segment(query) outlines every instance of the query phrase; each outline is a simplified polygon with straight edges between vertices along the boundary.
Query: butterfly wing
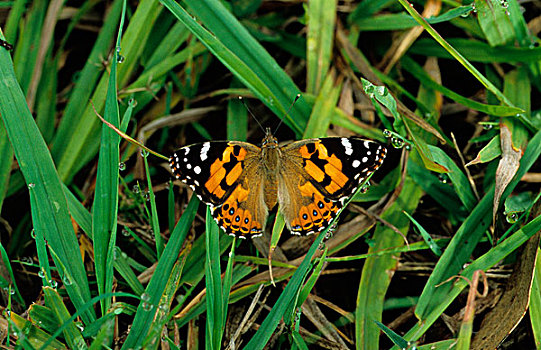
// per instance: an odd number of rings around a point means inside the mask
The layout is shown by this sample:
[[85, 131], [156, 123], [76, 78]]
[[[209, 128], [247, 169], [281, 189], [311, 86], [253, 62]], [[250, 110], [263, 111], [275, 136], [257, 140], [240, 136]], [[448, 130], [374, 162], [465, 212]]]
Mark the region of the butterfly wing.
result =
[[228, 234], [243, 237], [250, 235], [260, 235], [268, 212], [263, 195], [263, 181], [259, 170], [261, 149], [249, 143], [230, 141], [215, 141], [186, 146], [176, 151], [170, 158], [170, 166], [175, 177], [190, 186], [200, 200], [210, 206], [213, 216], [219, 225]]
[[385, 147], [375, 142], [358, 138], [323, 138], [298, 141], [282, 147], [283, 160], [281, 165], [278, 192], [278, 199], [281, 210], [292, 233], [301, 234], [309, 234], [323, 230], [334, 218], [344, 204], [357, 190], [360, 185], [381, 165], [386, 154]]

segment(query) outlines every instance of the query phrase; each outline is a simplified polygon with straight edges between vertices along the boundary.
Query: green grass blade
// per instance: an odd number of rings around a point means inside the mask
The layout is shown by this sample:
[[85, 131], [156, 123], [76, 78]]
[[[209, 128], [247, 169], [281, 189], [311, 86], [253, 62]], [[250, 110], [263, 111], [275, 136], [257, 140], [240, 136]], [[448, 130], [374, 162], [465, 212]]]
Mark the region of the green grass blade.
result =
[[0, 154], [4, 155], [0, 158], [0, 212], [4, 201], [4, 199], [7, 193], [11, 170], [11, 165], [13, 161], [13, 150], [9, 141], [7, 133], [5, 128], [2, 123], [0, 126]]
[[228, 307], [230, 299], [230, 296], [233, 279], [233, 267], [235, 255], [235, 249], [236, 239], [234, 236], [230, 252], [228, 256], [228, 260], [225, 271], [222, 289], [222, 319], [221, 324], [222, 326], [220, 330], [222, 334], [225, 332], [227, 317]]
[[220, 349], [222, 334], [221, 330], [223, 325], [223, 312], [221, 275], [219, 243], [220, 230], [212, 216], [208, 207], [206, 213], [206, 249], [205, 272], [206, 298], [207, 314], [207, 318], [205, 334], [206, 338], [206, 347], [209, 349]]
[[[185, 10], [172, 0], [160, 0], [164, 5], [196, 35], [201, 42], [240, 80], [255, 93], [257, 97], [279, 116], [284, 116], [294, 97], [300, 92], [291, 79], [277, 64], [274, 60], [248, 32], [223, 6], [220, 2], [207, 0], [196, 0], [186, 1], [192, 11], [212, 33], [212, 34], [199, 25]], [[297, 102], [286, 116], [285, 123], [299, 134], [304, 128], [310, 108], [302, 99]]]
[[471, 186], [466, 176], [448, 155], [439, 148], [434, 146], [428, 146], [435, 161], [447, 168], [449, 171], [448, 175], [453, 185], [454, 190], [466, 208], [469, 210], [473, 209], [477, 200], [476, 199]]
[[121, 349], [129, 349], [141, 346], [155, 316], [156, 310], [162, 295], [168, 282], [168, 278], [176, 262], [183, 243], [195, 217], [199, 203], [197, 198], [193, 196], [183, 214], [174, 229], [159, 261], [154, 274], [145, 291], [142, 297], [142, 301], [139, 305], [130, 332]]
[[[101, 132], [101, 139], [94, 200], [92, 210], [92, 226], [94, 249], [94, 259], [96, 271], [96, 278], [99, 294], [104, 294], [112, 291], [114, 248], [116, 244], [118, 201], [119, 169], [119, 148], [120, 138], [118, 134], [104, 123]], [[105, 106], [104, 119], [113, 125], [118, 127], [120, 123], [119, 111], [117, 99], [117, 64], [125, 12], [126, 1], [124, 1], [122, 13], [117, 39], [116, 50], [114, 51]], [[111, 299], [101, 299], [101, 314], [105, 315], [111, 304]]]
[[423, 226], [408, 213], [404, 211], [403, 213], [407, 216], [409, 220], [413, 223], [423, 238], [426, 243], [434, 254], [438, 257], [442, 255], [441, 249], [439, 247], [434, 241], [430, 235]]
[[[456, 38], [451, 38], [446, 41], [469, 60], [473, 62], [492, 63], [535, 63], [539, 61], [541, 56], [541, 48], [537, 47], [532, 48], [522, 47], [506, 46], [492, 47], [486, 43], [472, 39]], [[453, 56], [438, 44], [429, 39], [419, 39], [410, 49], [409, 53], [419, 54], [425, 56], [434, 56], [440, 58], [451, 59]]]
[[340, 83], [338, 86], [334, 86], [334, 75], [332, 72], [328, 74], [319, 90], [319, 94], [314, 104], [310, 118], [303, 134], [303, 138], [320, 137], [326, 136], [327, 131], [330, 125], [338, 99], [340, 95], [341, 88]]
[[485, 271], [499, 262], [518, 248], [541, 229], [541, 215], [526, 225], [500, 244], [494, 247], [465, 268], [460, 274], [466, 279], [459, 278], [440, 286], [440, 288], [449, 285], [451, 287], [439, 304], [435, 303], [433, 308], [429, 314], [425, 318], [410, 329], [404, 336], [404, 338], [411, 341], [419, 339], [447, 308], [469, 284], [467, 281], [471, 279], [475, 270], [481, 270]]
[[406, 56], [401, 60], [406, 70], [413, 75], [425, 86], [440, 92], [445, 96], [467, 107], [484, 113], [496, 116], [515, 116], [519, 113], [523, 112], [522, 108], [507, 106], [491, 105], [485, 104], [472, 100], [460, 95], [449, 89], [437, 83], [427, 74], [425, 70], [421, 67], [412, 59]]
[[[25, 307], [25, 303], [19, 291], [17, 284], [9, 258], [7, 253], [4, 248], [0, 242], [0, 258], [2, 261], [3, 267], [9, 275], [12, 284], [9, 288], [15, 292], [14, 296], [17, 302], [23, 307]], [[8, 287], [8, 285], [3, 285], [1, 286], [5, 291]], [[0, 279], [3, 279], [3, 276], [1, 276]]]
[[123, 0], [115, 0], [111, 7], [93, 47], [88, 57], [87, 62], [81, 71], [73, 89], [71, 93], [62, 118], [56, 132], [52, 147], [52, 153], [57, 162], [61, 154], [65, 151], [67, 140], [71, 138], [74, 131], [73, 126], [79, 123], [85, 106], [87, 106], [95, 88], [98, 80], [103, 71], [102, 60], [106, 57], [114, 43], [114, 37], [117, 31], [123, 4]]
[[413, 18], [451, 55], [469, 71], [474, 77], [503, 103], [513, 108], [514, 106], [503, 93], [499, 90], [487, 79], [468, 61], [455, 49], [437, 32], [427, 23], [407, 0], [399, 0], [400, 3]]
[[333, 47], [334, 29], [336, 18], [336, 12], [337, 0], [315, 0], [309, 2], [307, 6], [307, 24], [308, 28], [306, 45], [307, 55], [307, 60], [306, 65], [307, 75], [306, 92], [313, 94], [318, 94], [327, 76], [329, 69]]
[[161, 232], [160, 228], [155, 196], [154, 192], [152, 188], [152, 182], [150, 176], [150, 170], [148, 166], [147, 155], [145, 152], [144, 159], [145, 170], [147, 178], [148, 191], [149, 199], [151, 210], [150, 219], [151, 217], [151, 226], [154, 233], [154, 239], [155, 237], [157, 256], [159, 260], [164, 248], [164, 244], [163, 240], [161, 236]]
[[71, 317], [67, 309], [57, 291], [49, 287], [45, 287], [43, 290], [46, 304], [54, 313], [57, 319], [59, 325], [63, 330], [63, 334], [70, 349], [85, 349], [87, 348], [81, 332], [70, 318]]
[[[248, 120], [248, 112], [246, 108], [242, 102], [237, 99], [229, 99], [227, 107], [227, 140], [245, 141], [247, 140]], [[241, 83], [236, 79], [234, 79], [231, 84], [232, 89], [241, 87]]]
[[[491, 223], [492, 209], [492, 204], [494, 196], [494, 187], [491, 187], [472, 212], [460, 227], [447, 247], [427, 282], [419, 300], [415, 313], [420, 320], [425, 320], [431, 315], [433, 311], [439, 308], [441, 304], [446, 302], [446, 298], [452, 287], [449, 283], [441, 285], [437, 287], [436, 286], [445, 281], [450, 277], [457, 274], [462, 270], [463, 264], [467, 262], [482, 235], [488, 228]], [[514, 180], [510, 182], [502, 196], [502, 201], [508, 196], [518, 183], [522, 177], [538, 159], [541, 154], [541, 131], [539, 131], [531, 140], [521, 160], [520, 166], [515, 176]]]
[[289, 281], [284, 290], [280, 295], [274, 306], [265, 319], [256, 333], [244, 348], [248, 350], [257, 349], [263, 349], [270, 338], [287, 309], [289, 305], [296, 296], [306, 274], [311, 266], [311, 259], [314, 255], [320, 244], [323, 240], [329, 228], [328, 228], [321, 233], [320, 233], [311, 246], [304, 259]]
[[31, 3], [30, 8], [27, 12], [24, 20], [19, 23], [23, 25], [23, 29], [19, 33], [19, 37], [15, 49], [13, 60], [13, 64], [16, 76], [22, 90], [26, 96], [34, 71], [40, 44], [43, 22], [47, 11], [48, 1], [37, 1]]
[[530, 303], [529, 312], [533, 335], [538, 349], [541, 344], [541, 253], [538, 249], [533, 281], [530, 296]]
[[[374, 344], [378, 344], [380, 334], [380, 330], [374, 321], [382, 321], [382, 317], [384, 297], [390, 283], [391, 276], [387, 272], [396, 269], [398, 261], [394, 255], [367, 258], [363, 266], [361, 278], [358, 289], [357, 302], [355, 313], [355, 319], [356, 349], [372, 349]], [[421, 189], [411, 178], [407, 177], [404, 182], [403, 188], [398, 199], [381, 217], [392, 224], [402, 232], [407, 232], [410, 222], [403, 212], [413, 213], [423, 193]], [[380, 251], [405, 244], [403, 238], [387, 226], [377, 225], [373, 238], [375, 245], [371, 246], [368, 253]]]
[[474, 2], [477, 13], [477, 18], [481, 28], [488, 42], [492, 46], [501, 46], [510, 43], [515, 39], [515, 35], [513, 27], [511, 23], [507, 9], [504, 8], [499, 0], [477, 0]]
[[[85, 107], [78, 110], [77, 122], [66, 126], [70, 129], [62, 140], [55, 140], [54, 144], [59, 147], [54, 153], [60, 176], [64, 181], [69, 182], [78, 170], [94, 157], [98, 149], [99, 128], [101, 124], [95, 113], [94, 108], [99, 112], [104, 108], [109, 75], [105, 71], [94, 90], [90, 99], [94, 104], [85, 101], [79, 107]], [[123, 63], [119, 65], [117, 74], [118, 86], [122, 88], [136, 69], [145, 44], [150, 32], [148, 28], [152, 27], [161, 9], [160, 5], [152, 0], [143, 0], [139, 4], [129, 23], [122, 40], [121, 46], [122, 50], [119, 54], [125, 58]], [[113, 25], [109, 30], [115, 30]]]
[[[90, 299], [90, 292], [85, 270], [82, 261], [77, 240], [70, 219], [66, 201], [58, 174], [55, 169], [51, 156], [34, 120], [28, 109], [24, 95], [16, 80], [9, 54], [6, 50], [0, 50], [0, 91], [0, 113], [22, 172], [28, 185], [32, 187], [37, 203], [35, 220], [40, 220], [41, 226], [47, 228], [44, 233], [50, 247], [54, 250], [75, 279], [71, 286], [65, 287], [75, 307], [79, 307]], [[82, 316], [84, 322], [88, 323], [94, 320], [95, 316], [93, 310], [87, 310]]]

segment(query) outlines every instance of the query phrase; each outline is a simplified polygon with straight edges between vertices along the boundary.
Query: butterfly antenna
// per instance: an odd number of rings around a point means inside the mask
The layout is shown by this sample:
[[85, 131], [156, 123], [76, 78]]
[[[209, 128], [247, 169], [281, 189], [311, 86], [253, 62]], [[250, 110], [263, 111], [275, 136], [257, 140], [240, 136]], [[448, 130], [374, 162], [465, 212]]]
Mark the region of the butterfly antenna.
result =
[[276, 128], [273, 134], [275, 134], [283, 122], [285, 118], [289, 113], [293, 107], [296, 102], [297, 102], [301, 95], [300, 93], [298, 94], [297, 94], [295, 98], [284, 115], [281, 119], [280, 122]]
[[250, 109], [242, 97], [243, 96], [239, 96], [238, 98], [243, 104], [246, 109], [252, 117], [257, 123], [260, 127], [263, 132], [265, 132], [265, 130], [259, 121], [254, 114]]

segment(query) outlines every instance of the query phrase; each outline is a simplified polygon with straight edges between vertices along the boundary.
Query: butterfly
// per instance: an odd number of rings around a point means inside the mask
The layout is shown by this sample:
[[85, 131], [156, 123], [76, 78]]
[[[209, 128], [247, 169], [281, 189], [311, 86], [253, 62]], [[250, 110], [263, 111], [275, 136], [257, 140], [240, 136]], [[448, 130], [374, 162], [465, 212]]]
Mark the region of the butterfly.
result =
[[172, 172], [175, 177], [190, 186], [200, 200], [208, 205], [216, 222], [227, 234], [243, 238], [261, 236], [269, 211], [278, 205], [288, 227], [293, 234], [310, 234], [324, 230], [336, 216], [339, 210], [373, 172], [381, 166], [387, 152], [385, 147], [376, 142], [355, 137], [346, 138], [340, 137], [318, 138], [302, 140], [280, 146], [268, 127], [260, 148], [247, 142], [229, 141], [216, 141], [194, 144], [178, 149], [169, 159]]

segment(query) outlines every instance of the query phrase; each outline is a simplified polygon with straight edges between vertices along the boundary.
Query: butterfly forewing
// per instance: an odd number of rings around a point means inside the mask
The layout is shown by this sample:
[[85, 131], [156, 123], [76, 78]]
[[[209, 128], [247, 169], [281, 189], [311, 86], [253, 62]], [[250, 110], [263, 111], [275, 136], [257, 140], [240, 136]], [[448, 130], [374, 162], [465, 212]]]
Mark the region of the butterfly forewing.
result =
[[170, 158], [170, 166], [175, 177], [191, 187], [202, 201], [214, 207], [222, 205], [236, 187], [238, 179], [243, 176], [244, 162], [249, 153], [259, 153], [259, 148], [250, 144], [241, 142], [214, 141], [196, 144], [181, 148], [174, 153]]

